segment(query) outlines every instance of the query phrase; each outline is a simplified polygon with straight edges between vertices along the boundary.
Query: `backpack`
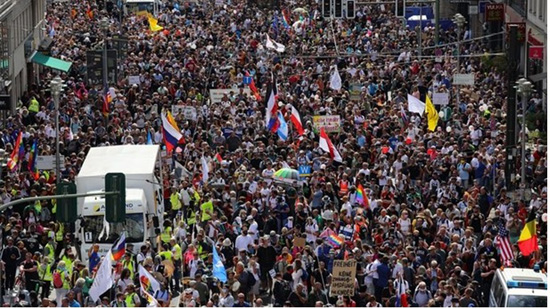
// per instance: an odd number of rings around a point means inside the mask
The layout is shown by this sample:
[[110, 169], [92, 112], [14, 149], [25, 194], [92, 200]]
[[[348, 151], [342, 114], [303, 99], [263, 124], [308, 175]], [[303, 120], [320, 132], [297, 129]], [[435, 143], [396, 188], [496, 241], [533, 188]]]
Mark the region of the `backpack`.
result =
[[53, 284], [54, 288], [62, 288], [63, 286], [63, 281], [60, 272], [56, 270], [53, 274]]

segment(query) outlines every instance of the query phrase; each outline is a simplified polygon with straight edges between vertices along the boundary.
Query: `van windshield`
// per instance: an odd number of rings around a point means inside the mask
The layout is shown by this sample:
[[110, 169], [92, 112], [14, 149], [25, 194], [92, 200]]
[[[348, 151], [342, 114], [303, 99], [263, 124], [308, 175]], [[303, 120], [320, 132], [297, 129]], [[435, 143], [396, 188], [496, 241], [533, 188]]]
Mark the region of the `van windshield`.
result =
[[88, 216], [84, 216], [84, 221], [86, 225], [84, 229], [84, 243], [94, 243], [103, 244], [114, 243], [119, 237], [122, 231], [126, 231], [126, 242], [143, 242], [145, 233], [144, 228], [143, 213], [126, 213], [126, 223], [109, 223], [109, 234], [99, 239], [99, 236], [104, 228], [104, 215]]
[[545, 296], [539, 296], [519, 295], [510, 295], [508, 299], [507, 306], [508, 307], [547, 307], [547, 297]]

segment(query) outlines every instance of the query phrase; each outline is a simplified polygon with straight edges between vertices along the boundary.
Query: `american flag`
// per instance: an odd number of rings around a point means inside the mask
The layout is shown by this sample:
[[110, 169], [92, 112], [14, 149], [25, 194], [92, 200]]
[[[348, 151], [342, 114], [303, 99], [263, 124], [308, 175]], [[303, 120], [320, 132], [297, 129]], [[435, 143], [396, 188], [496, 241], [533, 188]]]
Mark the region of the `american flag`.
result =
[[514, 259], [512, 247], [508, 234], [508, 232], [503, 225], [502, 223], [499, 228], [499, 232], [496, 238], [496, 245], [500, 251], [501, 259], [503, 264], [506, 264], [513, 259]]

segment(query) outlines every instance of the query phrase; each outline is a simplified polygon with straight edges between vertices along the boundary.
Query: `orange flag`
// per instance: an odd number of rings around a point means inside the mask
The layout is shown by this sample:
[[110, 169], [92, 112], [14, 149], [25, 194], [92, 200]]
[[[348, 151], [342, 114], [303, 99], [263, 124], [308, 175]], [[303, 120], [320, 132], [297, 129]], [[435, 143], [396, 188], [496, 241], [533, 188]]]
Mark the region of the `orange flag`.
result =
[[71, 11], [71, 18], [74, 19], [76, 17], [77, 13], [76, 9], [74, 7]]

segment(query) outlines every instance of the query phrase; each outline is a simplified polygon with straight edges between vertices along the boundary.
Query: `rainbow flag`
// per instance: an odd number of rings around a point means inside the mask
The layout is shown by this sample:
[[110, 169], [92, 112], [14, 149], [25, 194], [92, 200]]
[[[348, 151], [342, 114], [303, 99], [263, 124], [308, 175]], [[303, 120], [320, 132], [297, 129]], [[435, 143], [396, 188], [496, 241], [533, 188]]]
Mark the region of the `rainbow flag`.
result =
[[38, 180], [40, 176], [40, 175], [36, 166], [37, 156], [38, 156], [37, 143], [37, 139], [35, 139], [31, 148], [30, 154], [29, 156], [28, 169], [32, 174], [34, 180]]
[[158, 281], [141, 265], [139, 265], [139, 275], [140, 287], [143, 292], [146, 296], [147, 300], [149, 304], [156, 304], [158, 307], [158, 303], [152, 295], [157, 293], [161, 289]]
[[20, 155], [21, 149], [22, 144], [23, 146], [22, 139], [22, 132], [19, 132], [18, 136], [9, 159], [8, 160], [7, 165], [9, 170], [12, 171], [17, 167], [19, 160], [23, 157]]
[[343, 245], [344, 244], [344, 240], [337, 235], [333, 234], [332, 234], [327, 238], [329, 243], [330, 244], [334, 247], [339, 247]]
[[370, 208], [369, 207], [369, 201], [367, 196], [362, 185], [363, 184], [358, 184], [356, 192], [356, 202], [360, 204], [366, 209]]
[[118, 240], [114, 243], [111, 249], [112, 259], [112, 260], [116, 262], [120, 260], [124, 256], [126, 251], [125, 252], [126, 242], [125, 233], [122, 233], [122, 234]]
[[282, 10], [283, 22], [283, 26], [284, 24], [285, 29], [290, 29], [291, 20], [289, 16], [290, 16], [289, 10], [285, 8], [285, 9]]

